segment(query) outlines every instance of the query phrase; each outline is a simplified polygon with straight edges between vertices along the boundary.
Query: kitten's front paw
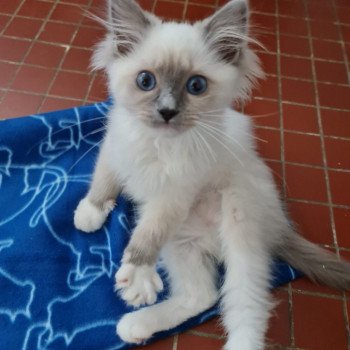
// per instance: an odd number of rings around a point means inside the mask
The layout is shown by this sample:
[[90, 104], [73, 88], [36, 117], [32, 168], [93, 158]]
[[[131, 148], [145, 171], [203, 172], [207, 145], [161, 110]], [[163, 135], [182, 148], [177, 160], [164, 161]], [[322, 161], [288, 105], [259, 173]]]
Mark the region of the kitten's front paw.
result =
[[111, 212], [115, 205], [114, 201], [107, 201], [102, 209], [99, 208], [92, 204], [88, 197], [86, 197], [80, 201], [77, 208], [74, 213], [74, 224], [76, 228], [82, 231], [89, 233], [100, 229], [106, 220], [107, 216]]
[[148, 265], [137, 266], [130, 263], [123, 263], [115, 276], [116, 283], [114, 288], [119, 291], [120, 297], [130, 305], [137, 307], [146, 304], [153, 304], [157, 299], [157, 293], [163, 290], [163, 283], [155, 268]]
[[117, 333], [122, 340], [128, 343], [133, 343], [140, 344], [150, 338], [153, 334], [150, 325], [150, 320], [144, 320], [141, 312], [137, 311], [124, 315], [117, 325], [117, 330], [116, 328]]

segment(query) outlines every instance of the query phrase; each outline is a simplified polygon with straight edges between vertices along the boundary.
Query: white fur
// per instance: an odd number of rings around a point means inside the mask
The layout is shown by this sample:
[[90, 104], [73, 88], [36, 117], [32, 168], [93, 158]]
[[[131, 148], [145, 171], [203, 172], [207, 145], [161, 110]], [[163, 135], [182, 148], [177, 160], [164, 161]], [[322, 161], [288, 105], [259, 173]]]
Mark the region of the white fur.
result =
[[86, 197], [80, 201], [79, 205], [75, 211], [74, 219], [74, 223], [75, 227], [87, 233], [93, 232], [101, 228], [110, 212], [112, 211], [115, 205], [115, 201], [107, 201], [101, 209], [92, 204], [90, 200]]
[[115, 289], [119, 291], [120, 297], [130, 305], [137, 307], [141, 305], [150, 305], [156, 302], [157, 297], [157, 293], [163, 290], [163, 284], [161, 279], [153, 266], [144, 266], [138, 267], [129, 263], [124, 263], [115, 276], [116, 282]]
[[[236, 66], [221, 62], [202, 39], [203, 23], [195, 25], [168, 23], [157, 21], [144, 37], [142, 44], [136, 46], [128, 56], [112, 57], [113, 37], [107, 36], [95, 55], [94, 66], [105, 67], [108, 73], [110, 90], [117, 102], [109, 114], [109, 124], [99, 160], [108, 170], [108, 177], [116, 180], [125, 193], [139, 203], [139, 219], [130, 244], [144, 254], [158, 246], [169, 274], [171, 293], [168, 300], [127, 314], [118, 322], [117, 333], [126, 342], [141, 343], [157, 332], [170, 329], [211, 306], [218, 300], [216, 262], [223, 262], [226, 267], [226, 278], [221, 291], [222, 299], [223, 320], [229, 335], [224, 350], [261, 350], [264, 346], [264, 337], [272, 303], [269, 296], [270, 258], [272, 249], [278, 242], [281, 234], [288, 225], [270, 171], [257, 155], [250, 118], [230, 109], [233, 100], [246, 98], [254, 78], [262, 75], [256, 57], [248, 47], [244, 45], [242, 65]], [[144, 92], [137, 91], [134, 81], [138, 71], [150, 70], [168, 59], [207, 77], [210, 85], [208, 105], [203, 99], [202, 111], [198, 111], [199, 121], [189, 130], [178, 132], [169, 128], [157, 129], [145, 124], [143, 113], [153, 114], [155, 110], [134, 110], [142, 101]], [[132, 305], [149, 304], [155, 302], [155, 294], [161, 287], [153, 265], [132, 265], [124, 255], [123, 263], [116, 277], [122, 298]], [[85, 205], [79, 205], [76, 214], [77, 227], [92, 229], [102, 223], [83, 223], [87, 218]], [[190, 103], [197, 104], [199, 100], [189, 95]], [[94, 180], [88, 198], [98, 182]]]

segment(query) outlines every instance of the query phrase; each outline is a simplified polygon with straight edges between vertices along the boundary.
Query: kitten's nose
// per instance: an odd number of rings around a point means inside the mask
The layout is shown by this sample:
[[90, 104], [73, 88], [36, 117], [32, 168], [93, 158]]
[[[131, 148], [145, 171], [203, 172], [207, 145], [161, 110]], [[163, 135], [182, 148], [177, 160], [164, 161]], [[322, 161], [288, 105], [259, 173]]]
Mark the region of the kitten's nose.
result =
[[165, 108], [161, 108], [163, 109], [159, 109], [158, 111], [166, 123], [167, 122], [168, 122], [178, 114], [180, 112], [177, 110]]

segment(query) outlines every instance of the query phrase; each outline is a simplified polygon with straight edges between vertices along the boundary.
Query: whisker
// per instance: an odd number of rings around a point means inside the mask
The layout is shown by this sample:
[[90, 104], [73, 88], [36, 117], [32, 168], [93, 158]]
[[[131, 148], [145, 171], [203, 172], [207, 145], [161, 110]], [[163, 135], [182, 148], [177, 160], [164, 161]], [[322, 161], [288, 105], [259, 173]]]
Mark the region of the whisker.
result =
[[59, 133], [66, 130], [71, 128], [72, 127], [83, 124], [93, 121], [104, 119], [106, 119], [105, 115], [104, 117], [92, 118], [84, 121], [80, 121], [75, 123], [73, 123], [70, 125], [54, 132], [43, 138], [36, 143], [28, 150], [27, 155], [37, 146], [42, 142]]
[[244, 165], [237, 155], [222, 142], [219, 138], [215, 136], [210, 129], [206, 129], [203, 125], [199, 125], [205, 133], [209, 136], [210, 136], [225, 148], [239, 163], [243, 168], [244, 166]]
[[85, 152], [84, 153], [69, 169], [67, 173], [68, 175], [74, 167], [89, 153], [95, 148], [99, 146], [100, 146], [100, 144], [104, 141], [102, 140], [100, 141], [91, 147]]
[[280, 113], [276, 112], [273, 112], [275, 113], [270, 113], [258, 115], [250, 115], [250, 114], [247, 116], [254, 118], [264, 118], [277, 115]]
[[202, 121], [202, 125], [207, 127], [208, 128], [209, 128], [219, 136], [223, 136], [227, 138], [229, 140], [237, 144], [243, 151], [248, 153], [246, 149], [235, 139], [230, 135], [229, 135], [223, 131], [211, 125], [209, 125]]
[[[208, 150], [210, 154], [214, 161], [215, 163], [217, 160], [216, 155], [212, 148], [208, 143], [203, 136], [203, 135], [200, 134], [199, 130], [194, 130], [194, 131], [198, 136]], [[208, 157], [208, 161], [210, 161], [209, 159]]]

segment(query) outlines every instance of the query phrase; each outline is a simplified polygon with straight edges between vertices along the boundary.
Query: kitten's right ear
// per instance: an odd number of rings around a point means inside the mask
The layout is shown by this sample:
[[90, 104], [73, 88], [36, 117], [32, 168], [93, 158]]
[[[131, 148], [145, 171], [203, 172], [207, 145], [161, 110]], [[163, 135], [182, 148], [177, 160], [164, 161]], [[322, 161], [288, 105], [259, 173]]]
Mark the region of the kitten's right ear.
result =
[[104, 41], [98, 44], [93, 56], [92, 63], [92, 68], [97, 69], [106, 68], [109, 62], [114, 58], [127, 55], [131, 52], [137, 44], [141, 42], [145, 32], [154, 24], [159, 20], [151, 14], [143, 10], [137, 2], [133, 0], [107, 0], [107, 20], [98, 19], [107, 29], [108, 33]]

